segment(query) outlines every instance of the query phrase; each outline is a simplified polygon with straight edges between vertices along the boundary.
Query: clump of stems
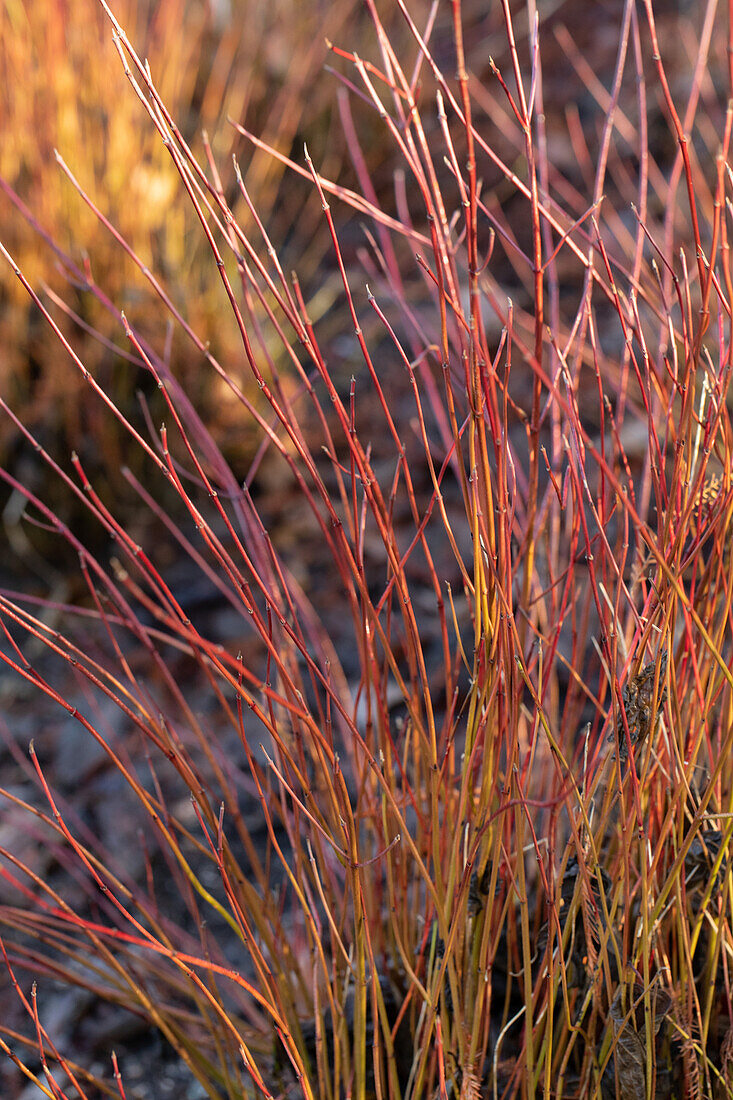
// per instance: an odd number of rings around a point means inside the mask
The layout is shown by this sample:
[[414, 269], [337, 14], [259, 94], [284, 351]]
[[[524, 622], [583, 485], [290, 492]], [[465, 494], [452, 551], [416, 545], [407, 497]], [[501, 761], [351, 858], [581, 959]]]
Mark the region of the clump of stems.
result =
[[[503, 48], [481, 81], [469, 68], [460, 0], [449, 5], [453, 60], [445, 62], [437, 2], [418, 16], [398, 0], [412, 45], [398, 54], [372, 0], [367, 0], [378, 46], [371, 61], [331, 43], [347, 147], [358, 188], [325, 178], [307, 148], [301, 163], [270, 150], [320, 196], [341, 334], [322, 341], [297, 276], [284, 271], [237, 162], [235, 182], [249, 217], [237, 218], [212, 156], [197, 160], [120, 23], [102, 0], [131, 89], [166, 148], [206, 239], [242, 349], [237, 364], [220, 362], [129, 244], [119, 238], [227, 403], [237, 406], [259, 437], [243, 478], [234, 471], [164, 356], [57, 243], [53, 251], [69, 278], [119, 320], [127, 362], [151, 382], [165, 421], [134, 423], [78, 357], [52, 303], [14, 270], [88, 388], [145, 458], [146, 480], [123, 468], [130, 494], [151, 518], [141, 525], [103, 501], [81, 448], [67, 462], [43, 448], [3, 399], [0, 404], [55, 483], [43, 494], [0, 471], [35, 523], [75, 550], [85, 593], [73, 606], [7, 591], [0, 595], [4, 663], [37, 694], [64, 708], [100, 747], [145, 821], [147, 874], [138, 880], [79, 822], [36, 745], [25, 763], [40, 798], [2, 791], [9, 806], [24, 810], [69, 879], [50, 882], [5, 847], [0, 875], [24, 901], [0, 907], [4, 965], [31, 1024], [26, 1036], [0, 1031], [0, 1045], [50, 1097], [124, 1094], [124, 1059], [115, 1060], [112, 1086], [90, 1080], [44, 1028], [41, 985], [27, 993], [22, 975], [62, 977], [141, 1015], [159, 1030], [211, 1097], [578, 1097], [731, 1096], [730, 840], [733, 829], [731, 620], [731, 378], [730, 143], [733, 114], [706, 92], [714, 5], [709, 6], [684, 111], [675, 105], [651, 3], [625, 4], [610, 91], [569, 43], [570, 57], [604, 114], [593, 157], [577, 116], [568, 113], [568, 146], [586, 166], [586, 194], [552, 161], [540, 20], [501, 5]], [[237, 621], [234, 644], [204, 629], [162, 567], [161, 544], [175, 547]], [[360, 115], [380, 124], [399, 161], [392, 190], [376, 185], [358, 135]], [[52, 501], [61, 489], [78, 500], [115, 549], [110, 558], [64, 526]], [[647, 126], [650, 102], [659, 105], [677, 144], [664, 168], [654, 158]], [[155, 884], [164, 873], [180, 893], [181, 911], [168, 916]], [[122, 712], [122, 735], [110, 737], [98, 717], [103, 702]], [[59, 155], [61, 166], [104, 228], [117, 232]], [[694, 126], [704, 90], [719, 147]], [[259, 482], [266, 464], [279, 509], [275, 515]], [[73, 676], [90, 702], [84, 711], [67, 691]], [[359, 221], [362, 246], [346, 245], [349, 218]]]

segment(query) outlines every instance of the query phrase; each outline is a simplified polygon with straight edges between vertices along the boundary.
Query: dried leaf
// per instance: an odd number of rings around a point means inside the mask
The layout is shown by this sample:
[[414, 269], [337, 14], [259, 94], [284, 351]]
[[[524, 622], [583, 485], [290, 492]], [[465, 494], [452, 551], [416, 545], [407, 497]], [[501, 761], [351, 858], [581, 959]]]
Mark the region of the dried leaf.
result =
[[[604, 1095], [616, 1096], [616, 1100], [646, 1100], [645, 1079], [647, 1057], [646, 1036], [644, 1017], [643, 991], [639, 983], [635, 983], [631, 1000], [629, 987], [622, 983], [617, 990], [609, 1010], [615, 1041], [614, 1055], [604, 1075]], [[655, 985], [650, 994], [653, 1035], [657, 1035], [671, 1004], [669, 996], [660, 986]], [[609, 1086], [615, 1083], [615, 1091], [610, 1091]]]
[[[705, 890], [723, 841], [723, 833], [719, 830], [713, 830], [696, 834], [685, 858], [685, 880], [688, 891], [700, 887]], [[717, 876], [718, 881], [722, 875], [722, 864]]]
[[[468, 899], [468, 916], [476, 916], [484, 907], [488, 898], [491, 878], [491, 864], [487, 865], [480, 877], [477, 871], [474, 871], [470, 879]], [[494, 897], [500, 896], [502, 887], [501, 878], [497, 875]]]
[[[577, 857], [573, 856], [568, 862], [562, 879], [560, 905], [561, 922], [566, 922], [577, 888], [579, 892], [580, 904], [573, 916], [565, 958], [567, 981], [569, 986], [582, 985], [595, 967], [603, 922], [603, 910], [597, 872], [588, 869], [589, 885], [581, 873]], [[612, 890], [610, 878], [604, 869], [599, 868], [605, 896], [609, 904]], [[544, 930], [543, 947], [547, 939], [547, 929], [545, 925]]]
[[484, 1095], [480, 1078], [475, 1072], [465, 1072], [461, 1081], [460, 1100], [479, 1100]]
[[[642, 747], [656, 727], [661, 709], [668, 697], [664, 682], [669, 654], [665, 650], [659, 658], [658, 681], [656, 661], [648, 664], [625, 685], [623, 692], [623, 705], [631, 743], [635, 750]], [[615, 734], [618, 745], [619, 760], [623, 763], [628, 759], [628, 746], [624, 722], [624, 714], [619, 714]], [[655, 679], [658, 683], [658, 695], [655, 708], [654, 703], [654, 693]]]

